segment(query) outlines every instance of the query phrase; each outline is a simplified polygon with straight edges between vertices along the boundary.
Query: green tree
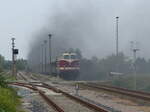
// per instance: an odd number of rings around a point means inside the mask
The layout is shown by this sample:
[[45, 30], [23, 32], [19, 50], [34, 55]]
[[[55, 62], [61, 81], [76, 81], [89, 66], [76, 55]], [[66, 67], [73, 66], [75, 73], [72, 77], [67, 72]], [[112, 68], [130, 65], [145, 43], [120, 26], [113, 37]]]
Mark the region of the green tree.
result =
[[[118, 72], [125, 73], [125, 74], [129, 72], [131, 72], [130, 65], [131, 67], [131, 62], [123, 53], [119, 53], [119, 56], [117, 57], [113, 54], [102, 59], [101, 60], [96, 57], [95, 56], [90, 59], [84, 59], [86, 58], [81, 59], [81, 74], [82, 79], [86, 79], [84, 78], [91, 80], [100, 80], [108, 78], [108, 74], [111, 72]], [[118, 67], [119, 71], [116, 70], [117, 66], [116, 66], [117, 64], [115, 63], [118, 63]]]
[[3, 88], [7, 87], [6, 77], [5, 77], [2, 75], [0, 75], [0, 88], [3, 87]]
[[12, 61], [6, 60], [5, 59], [4, 68], [4, 69], [9, 70], [10, 70], [12, 65]]
[[136, 63], [136, 68], [138, 73], [148, 73], [149, 71], [149, 66], [147, 61], [143, 58], [137, 58], [136, 62], [135, 65]]
[[3, 56], [1, 54], [0, 56], [0, 72], [3, 72], [5, 60]]
[[22, 59], [18, 59], [16, 62], [16, 66], [17, 70], [25, 70], [28, 65], [27, 62], [27, 60]]

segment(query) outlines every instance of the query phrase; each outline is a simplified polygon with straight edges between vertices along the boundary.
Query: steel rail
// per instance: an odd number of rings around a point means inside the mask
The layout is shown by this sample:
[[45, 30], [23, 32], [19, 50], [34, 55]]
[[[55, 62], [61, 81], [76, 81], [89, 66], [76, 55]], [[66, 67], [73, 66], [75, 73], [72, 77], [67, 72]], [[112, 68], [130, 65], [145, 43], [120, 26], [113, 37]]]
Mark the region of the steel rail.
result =
[[33, 90], [33, 91], [37, 91], [37, 89], [32, 87], [28, 85], [25, 85], [21, 83], [16, 84], [18, 83], [11, 83], [9, 84], [19, 86], [23, 87]]
[[19, 73], [19, 77], [20, 75], [22, 79], [26, 81], [27, 81], [27, 77], [26, 79], [19, 71], [18, 75]]
[[[133, 90], [132, 90], [125, 88], [118, 87], [106, 85], [99, 85], [102, 86], [110, 88], [119, 89], [120, 90], [132, 92], [142, 94], [150, 96], [150, 93], [148, 92], [141, 91]], [[98, 86], [98, 85], [97, 84], [97, 86]]]
[[113, 87], [109, 86], [111, 87], [103, 85], [99, 86], [101, 85], [87, 84], [81, 84], [81, 85], [93, 88], [97, 89], [101, 89], [107, 91], [116, 93], [129, 96], [132, 97], [138, 98], [143, 100], [150, 101], [150, 94], [149, 93], [137, 91], [125, 89], [126, 88]]
[[99, 112], [109, 112], [103, 108], [91, 103], [81, 99], [81, 98], [74, 96], [66, 92], [60, 90], [60, 92], [71, 99], [72, 99], [84, 105], [89, 108]]

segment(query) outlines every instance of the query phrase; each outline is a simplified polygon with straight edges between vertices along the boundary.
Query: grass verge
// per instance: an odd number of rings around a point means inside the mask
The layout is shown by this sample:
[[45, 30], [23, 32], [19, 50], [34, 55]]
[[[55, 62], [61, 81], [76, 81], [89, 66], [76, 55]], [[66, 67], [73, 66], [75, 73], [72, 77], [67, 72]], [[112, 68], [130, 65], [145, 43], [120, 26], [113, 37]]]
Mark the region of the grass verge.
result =
[[14, 90], [11, 88], [4, 88], [0, 87], [0, 112], [17, 112], [17, 106], [20, 105], [20, 101], [19, 98], [16, 93], [15, 90]]

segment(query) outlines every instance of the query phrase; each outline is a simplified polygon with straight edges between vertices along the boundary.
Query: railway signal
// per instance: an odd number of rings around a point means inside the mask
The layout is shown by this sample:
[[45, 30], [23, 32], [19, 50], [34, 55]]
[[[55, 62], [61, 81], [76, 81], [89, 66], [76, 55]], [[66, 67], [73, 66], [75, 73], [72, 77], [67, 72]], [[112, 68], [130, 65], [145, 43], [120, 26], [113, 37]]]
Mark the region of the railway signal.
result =
[[16, 64], [15, 66], [16, 62], [16, 57], [19, 52], [19, 50], [17, 49], [15, 49], [15, 38], [10, 39], [12, 40], [12, 75], [15, 76], [16, 74]]

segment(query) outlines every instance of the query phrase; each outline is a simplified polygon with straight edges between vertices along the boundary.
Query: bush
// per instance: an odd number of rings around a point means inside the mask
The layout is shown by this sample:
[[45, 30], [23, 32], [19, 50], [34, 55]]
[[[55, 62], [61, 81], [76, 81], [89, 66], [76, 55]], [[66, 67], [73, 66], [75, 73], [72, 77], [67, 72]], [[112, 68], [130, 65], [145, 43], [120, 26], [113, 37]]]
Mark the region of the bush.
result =
[[113, 80], [112, 84], [115, 86], [122, 87], [130, 89], [134, 89], [134, 86], [133, 77], [128, 76], [126, 77], [121, 77], [114, 80]]
[[0, 73], [4, 71], [3, 70], [1, 66], [0, 67]]
[[6, 88], [7, 87], [7, 83], [6, 78], [2, 75], [0, 75], [0, 87]]

